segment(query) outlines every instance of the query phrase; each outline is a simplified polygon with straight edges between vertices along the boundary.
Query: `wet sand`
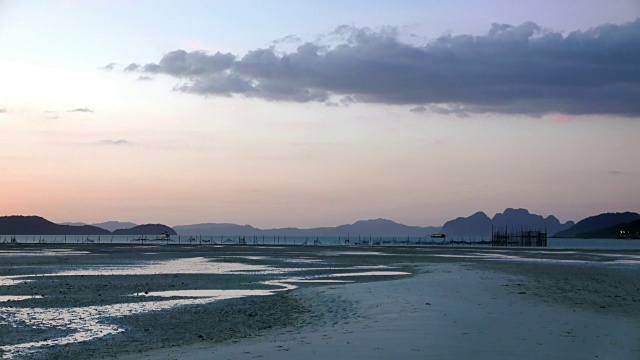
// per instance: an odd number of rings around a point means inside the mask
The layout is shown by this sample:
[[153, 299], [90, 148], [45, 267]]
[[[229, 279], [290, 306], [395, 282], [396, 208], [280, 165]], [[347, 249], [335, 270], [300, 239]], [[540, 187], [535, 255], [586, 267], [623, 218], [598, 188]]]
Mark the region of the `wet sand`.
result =
[[[488, 248], [364, 249], [324, 248], [272, 248], [232, 247], [217, 249], [160, 247], [156, 259], [199, 256], [215, 250], [215, 256], [255, 256], [259, 253], [266, 258], [250, 260], [256, 264], [272, 264], [276, 258], [302, 257], [324, 262], [328, 272], [346, 266], [390, 266], [415, 274], [410, 276], [377, 277], [369, 276], [344, 278], [355, 283], [339, 284], [299, 284], [301, 288], [268, 296], [248, 297], [119, 317], [113, 321], [125, 331], [90, 341], [56, 347], [17, 358], [78, 359], [255, 359], [324, 359], [330, 357], [372, 359], [406, 358], [411, 359], [513, 358], [536, 359], [640, 359], [640, 269], [638, 252], [563, 252], [516, 250], [498, 251]], [[168, 275], [123, 275], [116, 280], [112, 277], [77, 276], [60, 288], [56, 278], [0, 288], [0, 292], [12, 291], [12, 295], [41, 294], [44, 298], [15, 302], [16, 306], [50, 306], [108, 304], [122, 301], [120, 294], [144, 289], [207, 288], [213, 283], [231, 288], [244, 287], [243, 277], [231, 279], [193, 274]], [[0, 274], [29, 273], [38, 268], [80, 261], [69, 257], [11, 258]], [[84, 248], [93, 253], [109, 253], [82, 257], [81, 262], [99, 263], [110, 262], [126, 263], [138, 260], [140, 253], [98, 247]], [[18, 343], [17, 337], [34, 337], [33, 330], [16, 331], [0, 323], [0, 338], [5, 343]], [[142, 297], [132, 301], [149, 300]]]

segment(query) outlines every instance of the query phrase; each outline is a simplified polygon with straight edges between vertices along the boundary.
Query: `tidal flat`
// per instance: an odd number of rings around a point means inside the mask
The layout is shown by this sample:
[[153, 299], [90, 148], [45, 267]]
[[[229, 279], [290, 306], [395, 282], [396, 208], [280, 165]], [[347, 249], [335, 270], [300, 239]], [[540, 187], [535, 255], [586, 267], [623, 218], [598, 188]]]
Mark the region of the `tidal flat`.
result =
[[127, 358], [135, 359], [204, 358], [291, 358], [309, 357], [318, 359], [334, 356], [345, 358], [459, 358], [481, 355], [491, 358], [540, 358], [541, 354], [551, 358], [596, 358], [640, 359], [640, 250], [561, 250], [477, 247], [235, 246], [123, 245], [1, 244], [0, 257], [0, 357], [8, 359], [94, 359]]

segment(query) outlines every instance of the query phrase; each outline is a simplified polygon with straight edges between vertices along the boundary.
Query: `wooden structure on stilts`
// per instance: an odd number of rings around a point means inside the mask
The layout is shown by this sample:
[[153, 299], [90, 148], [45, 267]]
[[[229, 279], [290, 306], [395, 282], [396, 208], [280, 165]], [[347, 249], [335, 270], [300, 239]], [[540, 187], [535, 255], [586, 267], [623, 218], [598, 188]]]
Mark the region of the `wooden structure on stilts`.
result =
[[491, 246], [509, 246], [532, 247], [547, 247], [547, 234], [546, 230], [536, 229], [538, 230], [520, 228], [519, 230], [511, 230], [507, 228], [501, 229], [496, 229], [492, 228], [492, 233]]

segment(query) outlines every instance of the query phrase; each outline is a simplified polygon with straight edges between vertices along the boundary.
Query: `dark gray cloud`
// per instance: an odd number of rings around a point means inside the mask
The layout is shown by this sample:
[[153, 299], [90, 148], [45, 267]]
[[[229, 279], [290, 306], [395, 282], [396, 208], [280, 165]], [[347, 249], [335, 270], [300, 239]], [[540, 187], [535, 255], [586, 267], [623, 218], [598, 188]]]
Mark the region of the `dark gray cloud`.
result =
[[79, 112], [92, 113], [95, 111], [89, 108], [77, 108], [75, 109], [67, 110], [67, 112]]
[[220, 52], [210, 55], [202, 51], [187, 52], [183, 50], [176, 50], [165, 54], [158, 64], [147, 64], [143, 66], [143, 71], [154, 73], [162, 73], [180, 77], [193, 76], [204, 76], [219, 73], [230, 68], [236, 59], [234, 55], [228, 53], [224, 54]]
[[96, 144], [101, 145], [131, 145], [132, 143], [125, 139], [105, 139], [97, 142]]
[[312, 43], [304, 43], [294, 51], [282, 53], [273, 48], [256, 49], [241, 57], [226, 53], [209, 54], [199, 51], [175, 50], [163, 56], [158, 63], [130, 64], [125, 70], [169, 75], [182, 80], [174, 90], [201, 95], [253, 97], [276, 101], [335, 103], [334, 97], [348, 98], [358, 102], [410, 105], [414, 112], [426, 111], [463, 116], [473, 113], [505, 113], [539, 115], [546, 113], [640, 115], [640, 20], [620, 25], [607, 24], [584, 31], [575, 31], [565, 35], [545, 29], [530, 21], [517, 26], [494, 24], [484, 36], [458, 35], [445, 35], [424, 45], [415, 45], [400, 42], [393, 27], [377, 31], [342, 25], [329, 35], [339, 38], [340, 42], [331, 46]]

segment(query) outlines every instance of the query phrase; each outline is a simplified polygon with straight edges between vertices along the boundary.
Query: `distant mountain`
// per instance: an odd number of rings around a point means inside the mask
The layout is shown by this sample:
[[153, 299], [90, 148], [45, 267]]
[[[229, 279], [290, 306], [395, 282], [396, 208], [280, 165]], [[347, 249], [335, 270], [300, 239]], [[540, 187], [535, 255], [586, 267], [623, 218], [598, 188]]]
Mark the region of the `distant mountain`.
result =
[[178, 235], [171, 227], [161, 224], [143, 224], [145, 225], [140, 225], [127, 229], [118, 229], [112, 232], [113, 235], [159, 235], [163, 233], [167, 233], [169, 235]]
[[136, 226], [137, 224], [130, 222], [108, 221], [107, 222], [88, 224], [80, 222], [70, 222], [60, 223], [60, 225], [81, 226], [89, 225], [101, 228], [107, 230], [111, 232], [118, 229], [126, 229], [131, 228]]
[[440, 227], [427, 227], [409, 226], [397, 223], [393, 221], [384, 219], [376, 219], [374, 220], [362, 220], [352, 224], [341, 225], [336, 227], [322, 227], [305, 229], [293, 228], [283, 228], [261, 229], [248, 225], [224, 224], [217, 224], [213, 223], [189, 225], [173, 226], [177, 233], [181, 235], [204, 235], [208, 236], [223, 235], [236, 236], [249, 235], [265, 235], [267, 236], [276, 234], [286, 236], [356, 236], [360, 235], [367, 236], [381, 236], [385, 237], [404, 236], [426, 236], [440, 231]]
[[262, 235], [262, 230], [253, 227], [249, 225], [241, 225], [225, 223], [215, 224], [217, 223], [204, 223], [202, 224], [186, 225], [174, 226], [173, 229], [180, 235], [200, 235], [211, 236], [226, 235], [231, 236], [254, 235]]
[[453, 220], [446, 222], [442, 228], [441, 232], [452, 237], [487, 237], [491, 236], [492, 230], [492, 220], [483, 212], [478, 212], [468, 217], [459, 217]]
[[137, 226], [137, 224], [130, 222], [108, 221], [107, 222], [97, 223], [91, 224], [94, 226], [102, 228], [112, 232], [119, 229], [128, 229]]
[[518, 209], [506, 208], [503, 213], [498, 213], [494, 215], [493, 219], [489, 218], [484, 212], [478, 212], [468, 217], [460, 217], [447, 222], [442, 228], [442, 232], [448, 236], [457, 237], [490, 237], [492, 234], [492, 228], [499, 229], [539, 229], [546, 230], [548, 234], [553, 234], [558, 231], [566, 229], [574, 225], [572, 221], [563, 224], [554, 216], [549, 216], [545, 218], [543, 216], [529, 213], [527, 209]]
[[[630, 238], [640, 238], [640, 220], [637, 220], [627, 223], [618, 224], [613, 226], [600, 229], [592, 231], [579, 233], [576, 237], [583, 238], [597, 238], [606, 239], [617, 238], [623, 236]], [[624, 235], [621, 233], [624, 232]]]
[[589, 217], [580, 221], [568, 229], [559, 232], [554, 235], [554, 237], [578, 237], [579, 234], [592, 232], [593, 231], [610, 227], [620, 224], [628, 223], [640, 219], [640, 214], [632, 212], [626, 212], [622, 213], [605, 213]]
[[358, 221], [353, 224], [343, 225], [336, 227], [332, 234], [329, 230], [327, 235], [344, 235], [344, 234], [382, 236], [386, 237], [401, 236], [427, 236], [440, 231], [441, 227], [429, 227], [409, 226], [397, 223], [393, 221], [379, 218], [374, 220], [364, 220]]
[[573, 221], [562, 224], [555, 216], [551, 215], [545, 218], [541, 215], [531, 214], [525, 209], [516, 209], [508, 208], [502, 213], [498, 213], [493, 217], [493, 226], [500, 229], [511, 228], [538, 229], [546, 230], [549, 235], [552, 235], [558, 232], [569, 228], [574, 225]]
[[88, 225], [75, 226], [56, 224], [38, 216], [4, 216], [0, 218], [0, 234], [7, 235], [107, 235], [111, 233], [104, 229]]
[[64, 223], [59, 223], [60, 225], [77, 226], [82, 226], [89, 225], [89, 224], [81, 222], [62, 222]]

